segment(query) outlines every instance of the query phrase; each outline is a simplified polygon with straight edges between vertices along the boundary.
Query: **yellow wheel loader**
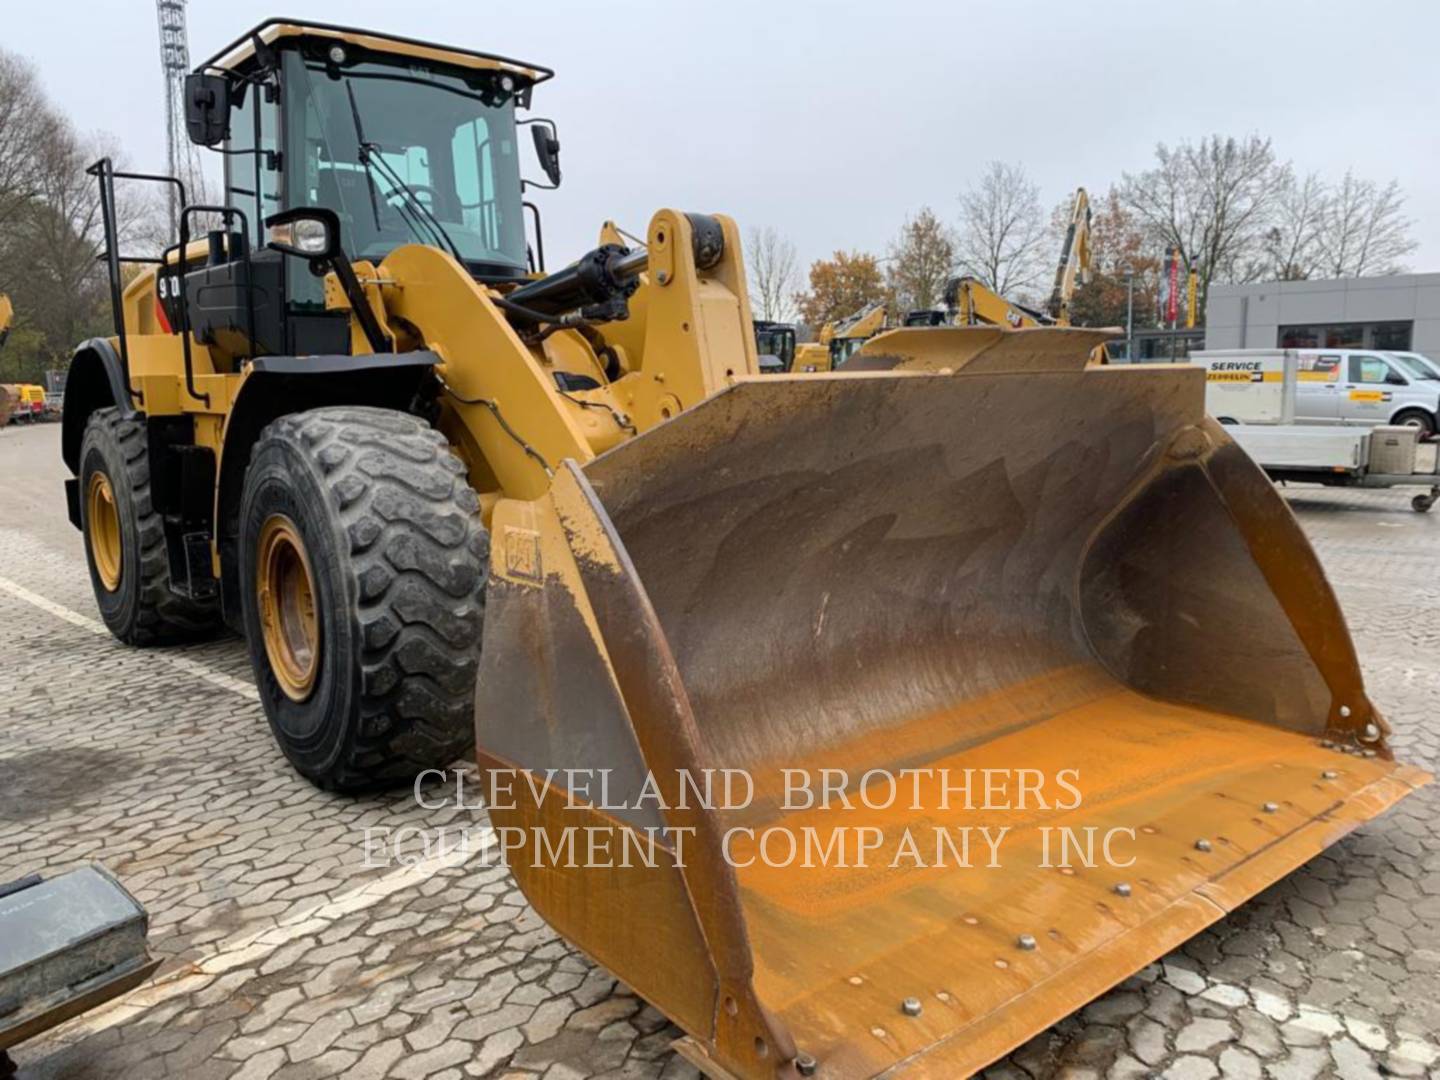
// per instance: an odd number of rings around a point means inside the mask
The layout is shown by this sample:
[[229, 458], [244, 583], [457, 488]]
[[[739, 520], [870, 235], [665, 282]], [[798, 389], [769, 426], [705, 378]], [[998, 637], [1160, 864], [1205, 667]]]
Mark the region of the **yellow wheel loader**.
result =
[[114, 185], [151, 181], [98, 162], [116, 332], [80, 346], [70, 371], [62, 441], [71, 518], [82, 530], [101, 616], [119, 638], [139, 644], [187, 639], [225, 622], [245, 633], [270, 726], [291, 763], [318, 784], [347, 789], [408, 778], [476, 746], [497, 838], [527, 899], [547, 921], [685, 1029], [681, 1050], [712, 1077], [963, 1076], [985, 1065], [1229, 911], [1427, 779], [1393, 760], [1333, 593], [1296, 522], [1262, 474], [1205, 414], [1199, 369], [1086, 368], [1093, 332], [951, 328], [921, 331], [950, 356], [946, 370], [759, 375], [737, 228], [727, 217], [659, 210], [634, 248], [606, 225], [599, 246], [557, 272], [545, 272], [536, 216], [527, 222], [517, 132], [528, 125], [550, 185], [560, 180], [555, 127], [524, 115], [546, 68], [463, 49], [335, 26], [268, 21], [203, 64], [187, 83], [187, 125], [196, 142], [226, 149], [225, 203], [185, 207], [177, 240], [122, 289]]

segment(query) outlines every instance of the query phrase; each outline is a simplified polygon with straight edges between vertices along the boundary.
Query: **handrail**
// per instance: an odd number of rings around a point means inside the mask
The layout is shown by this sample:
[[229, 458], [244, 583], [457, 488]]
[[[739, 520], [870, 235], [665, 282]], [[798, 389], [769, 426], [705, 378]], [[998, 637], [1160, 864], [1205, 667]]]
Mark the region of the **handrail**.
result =
[[108, 155], [86, 169], [87, 174], [97, 178], [100, 191], [100, 204], [105, 247], [100, 257], [106, 262], [110, 288], [113, 326], [119, 343], [122, 382], [128, 394], [143, 406], [144, 394], [131, 388], [128, 346], [123, 307], [123, 286], [120, 267], [122, 263], [156, 263], [154, 258], [122, 255], [119, 251], [118, 226], [114, 182], [116, 178], [172, 184], [178, 189], [182, 206], [187, 200], [184, 184], [177, 178], [152, 174], [117, 171]]
[[[248, 261], [248, 219], [243, 210], [236, 207], [205, 204], [183, 206], [179, 220], [179, 238], [176, 244], [164, 250], [161, 259], [162, 265], [168, 265], [172, 253], [176, 254], [176, 269], [174, 276], [180, 319], [179, 333], [181, 337], [186, 389], [192, 399], [202, 401], [207, 408], [210, 404], [210, 393], [197, 390], [194, 380], [194, 373], [190, 315], [184, 280], [188, 271], [189, 223], [191, 215], [203, 213], [216, 214], [228, 225], [231, 220], [239, 218], [240, 233], [228, 232], [227, 243], [236, 247], [228, 253], [230, 261]], [[253, 348], [256, 342], [256, 332], [253, 284], [247, 275], [245, 284], [247, 325], [247, 333]]]

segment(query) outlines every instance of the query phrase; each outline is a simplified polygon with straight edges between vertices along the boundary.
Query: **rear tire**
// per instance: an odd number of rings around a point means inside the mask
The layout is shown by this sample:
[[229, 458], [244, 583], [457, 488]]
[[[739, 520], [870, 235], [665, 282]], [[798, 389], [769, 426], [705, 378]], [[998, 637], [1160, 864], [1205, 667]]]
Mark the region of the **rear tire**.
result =
[[1422, 439], [1433, 435], [1436, 430], [1436, 421], [1433, 415], [1423, 409], [1407, 409], [1396, 415], [1391, 424], [1398, 426], [1418, 427]]
[[201, 640], [215, 635], [220, 623], [217, 604], [191, 600], [172, 591], [162, 519], [152, 508], [147, 442], [144, 420], [122, 417], [117, 408], [103, 408], [93, 413], [87, 422], [80, 449], [79, 485], [82, 533], [92, 586], [103, 622], [117, 639], [131, 645], [144, 646]]
[[[375, 407], [328, 407], [282, 417], [262, 431], [247, 471], [240, 511], [240, 591], [245, 630], [260, 695], [277, 742], [296, 770], [322, 788], [354, 792], [409, 781], [421, 770], [447, 767], [474, 745], [473, 703], [482, 629], [489, 546], [475, 494], [442, 435], [414, 416]], [[288, 609], [274, 599], [293, 580], [304, 580]]]

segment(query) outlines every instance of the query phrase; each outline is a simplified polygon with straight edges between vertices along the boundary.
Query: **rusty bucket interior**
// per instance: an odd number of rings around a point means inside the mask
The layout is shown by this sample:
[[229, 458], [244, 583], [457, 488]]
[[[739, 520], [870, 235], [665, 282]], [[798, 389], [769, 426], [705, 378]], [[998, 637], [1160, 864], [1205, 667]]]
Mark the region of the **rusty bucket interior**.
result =
[[[658, 865], [574, 867], [511, 857], [513, 871], [540, 914], [686, 1029], [685, 1052], [711, 1076], [960, 1076], [983, 1067], [1221, 916], [1428, 779], [1392, 761], [1335, 598], [1296, 522], [1263, 475], [1203, 412], [1203, 372], [1186, 368], [1084, 368], [1090, 345], [1049, 336], [940, 373], [888, 371], [748, 380], [584, 467], [566, 466], [546, 500], [499, 505], [476, 723], [482, 765], [553, 778], [544, 798], [491, 812], [495, 822], [550, 834], [577, 824], [664, 831]], [[638, 798], [648, 778], [673, 796], [675, 771], [738, 770], [750, 779], [749, 799], [699, 806]], [[563, 769], [607, 771], [605, 802], [554, 773]], [[805, 794], [829, 784], [829, 805], [808, 805]]]

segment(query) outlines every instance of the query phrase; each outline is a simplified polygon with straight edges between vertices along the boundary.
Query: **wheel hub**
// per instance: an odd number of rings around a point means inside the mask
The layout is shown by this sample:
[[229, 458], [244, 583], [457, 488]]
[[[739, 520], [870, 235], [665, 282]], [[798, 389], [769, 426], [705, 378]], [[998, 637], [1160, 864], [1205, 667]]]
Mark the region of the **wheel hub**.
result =
[[123, 567], [119, 517], [112, 485], [106, 473], [98, 471], [92, 473], [87, 485], [87, 504], [86, 521], [89, 544], [96, 571], [102, 585], [107, 592], [115, 592], [120, 584]]
[[262, 524], [258, 543], [256, 587], [263, 640], [270, 668], [283, 692], [294, 702], [306, 701], [313, 690], [319, 665], [320, 633], [314, 583], [306, 549], [293, 520], [281, 514], [273, 514]]

